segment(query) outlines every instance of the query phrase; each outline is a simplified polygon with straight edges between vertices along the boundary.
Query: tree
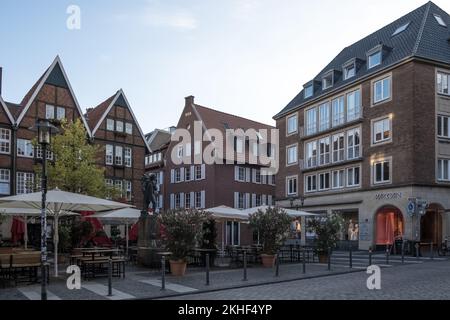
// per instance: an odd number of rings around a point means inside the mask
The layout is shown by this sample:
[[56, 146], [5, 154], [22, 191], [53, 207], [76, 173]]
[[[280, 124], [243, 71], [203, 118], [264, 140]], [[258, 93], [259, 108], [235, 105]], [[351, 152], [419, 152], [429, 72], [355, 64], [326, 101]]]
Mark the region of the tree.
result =
[[[104, 169], [96, 165], [96, 158], [100, 151], [100, 147], [88, 143], [86, 130], [82, 122], [79, 119], [74, 122], [62, 121], [61, 126], [62, 134], [55, 135], [52, 140], [51, 150], [54, 156], [54, 164], [48, 166], [48, 189], [58, 188], [65, 191], [77, 193], [103, 198], [112, 192], [105, 184], [104, 175]], [[41, 167], [36, 165], [36, 172], [41, 171]]]
[[316, 235], [316, 251], [320, 254], [326, 254], [329, 248], [333, 249], [336, 247], [339, 240], [339, 233], [343, 225], [343, 221], [342, 217], [337, 214], [332, 214], [322, 218], [317, 218], [309, 221], [308, 228], [313, 231]]

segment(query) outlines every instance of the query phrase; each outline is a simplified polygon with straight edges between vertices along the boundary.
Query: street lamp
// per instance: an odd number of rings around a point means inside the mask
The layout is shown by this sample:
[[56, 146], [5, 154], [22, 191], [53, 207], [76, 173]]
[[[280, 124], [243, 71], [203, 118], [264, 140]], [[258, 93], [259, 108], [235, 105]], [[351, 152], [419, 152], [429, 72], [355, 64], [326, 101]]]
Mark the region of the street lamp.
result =
[[[297, 198], [299, 199], [301, 204], [300, 208], [303, 208], [305, 199], [303, 195], [301, 195], [301, 196]], [[294, 207], [294, 200], [295, 202], [296, 198], [292, 197], [288, 199], [290, 200], [290, 206], [292, 210]], [[299, 210], [299, 206], [298, 204], [295, 206], [297, 211]]]
[[58, 132], [58, 129], [49, 122], [49, 120], [43, 119], [39, 119], [34, 126], [29, 129], [32, 131], [38, 132], [38, 143], [41, 147], [42, 161], [42, 166], [41, 189], [42, 194], [41, 217], [41, 300], [47, 300], [47, 274], [46, 270], [47, 258], [47, 223], [46, 204], [47, 182], [47, 170], [46, 165], [47, 161], [47, 151], [48, 147], [51, 143], [51, 135]]

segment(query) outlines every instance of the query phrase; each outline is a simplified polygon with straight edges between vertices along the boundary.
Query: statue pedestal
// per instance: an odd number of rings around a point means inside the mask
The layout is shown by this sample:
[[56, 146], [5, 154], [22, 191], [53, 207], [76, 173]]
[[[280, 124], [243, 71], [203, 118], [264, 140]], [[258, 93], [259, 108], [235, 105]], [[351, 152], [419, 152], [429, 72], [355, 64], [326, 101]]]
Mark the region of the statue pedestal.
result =
[[144, 212], [139, 220], [138, 247], [138, 260], [141, 265], [154, 268], [160, 267], [160, 256], [156, 254], [164, 250], [161, 246], [161, 240], [158, 239], [159, 233], [159, 229], [157, 220], [157, 216], [153, 215], [148, 215], [145, 211], [145, 215]]

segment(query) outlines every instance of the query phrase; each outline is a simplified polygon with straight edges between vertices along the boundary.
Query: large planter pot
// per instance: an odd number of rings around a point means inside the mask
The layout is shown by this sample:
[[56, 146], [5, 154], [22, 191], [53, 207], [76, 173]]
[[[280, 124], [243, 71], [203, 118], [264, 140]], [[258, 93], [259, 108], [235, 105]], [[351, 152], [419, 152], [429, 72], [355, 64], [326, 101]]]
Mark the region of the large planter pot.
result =
[[263, 267], [268, 268], [273, 268], [275, 264], [276, 255], [272, 255], [262, 254], [261, 257]]
[[319, 263], [328, 263], [328, 254], [326, 253], [318, 253]]
[[172, 275], [175, 276], [180, 277], [185, 275], [187, 263], [186, 261], [180, 260], [174, 261], [176, 260], [170, 260], [170, 270]]

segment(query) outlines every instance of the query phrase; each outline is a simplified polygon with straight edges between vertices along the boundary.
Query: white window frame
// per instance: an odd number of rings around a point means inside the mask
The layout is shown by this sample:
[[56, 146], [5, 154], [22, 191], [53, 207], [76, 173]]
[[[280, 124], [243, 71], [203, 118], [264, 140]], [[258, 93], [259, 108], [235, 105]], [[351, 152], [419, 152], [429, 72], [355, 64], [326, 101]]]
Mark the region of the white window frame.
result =
[[323, 138], [318, 141], [319, 148], [319, 166], [322, 166], [327, 165], [331, 163], [331, 141], [330, 136], [328, 136]]
[[296, 113], [286, 118], [286, 135], [289, 136], [293, 135], [297, 133], [298, 133], [298, 113]]
[[125, 133], [131, 135], [133, 134], [133, 127], [132, 123], [127, 123], [129, 122], [125, 123]]
[[[385, 118], [381, 118], [375, 119], [371, 121], [372, 141], [372, 145], [378, 145], [387, 143], [392, 141], [392, 118], [390, 117], [383, 117]], [[389, 135], [386, 139], [385, 137], [385, 133], [389, 131]], [[377, 134], [381, 134], [381, 139], [377, 139]], [[380, 133], [379, 129], [381, 129]], [[387, 127], [386, 125], [387, 122]], [[380, 126], [381, 123], [381, 128]]]
[[[361, 129], [359, 126], [358, 128], [354, 128], [347, 131], [346, 134], [346, 140], [347, 144], [346, 149], [346, 156], [347, 160], [352, 160], [360, 158], [362, 153], [361, 146], [361, 140], [362, 142], [361, 133]], [[358, 144], [356, 144], [356, 136], [360, 137], [359, 138]], [[352, 156], [350, 156], [350, 151], [352, 151]], [[351, 139], [350, 141], [350, 137], [352, 137]], [[355, 134], [358, 133], [358, 135]]]
[[[392, 157], [387, 157], [389, 158], [380, 159], [373, 161], [372, 166], [372, 181], [373, 185], [380, 185], [391, 184], [392, 182]], [[386, 163], [390, 164], [389, 165], [389, 179], [387, 180], [384, 179], [385, 171], [384, 164]], [[381, 164], [381, 174], [382, 180], [378, 181], [377, 180], [377, 166]]]
[[125, 195], [127, 200], [130, 201], [132, 200], [132, 182], [128, 180], [123, 181], [125, 182]]
[[62, 120], [66, 118], [66, 109], [63, 107], [58, 107], [60, 106], [56, 107], [56, 119], [58, 120]]
[[[356, 64], [353, 60], [353, 62], [347, 64], [343, 66], [343, 79], [346, 80], [347, 80], [356, 76]], [[349, 70], [353, 69], [353, 74], [351, 75], [350, 76], [348, 70]]]
[[[309, 193], [316, 192], [318, 189], [318, 178], [317, 174], [312, 174], [314, 175], [305, 175], [305, 183], [304, 185], [305, 193]], [[311, 181], [311, 186], [312, 188], [309, 188], [310, 184], [310, 179]], [[315, 188], [313, 188], [314, 185], [314, 181], [315, 183]]]
[[334, 74], [333, 72], [329, 72], [323, 76], [322, 79], [322, 90], [325, 90], [330, 88], [333, 87], [334, 83]]
[[332, 108], [332, 127], [337, 127], [345, 124], [346, 117], [345, 102], [345, 96], [341, 96], [332, 100], [332, 104], [331, 102]]
[[2, 169], [4, 168], [0, 169], [0, 194], [3, 195], [10, 195], [11, 191], [11, 187], [10, 182], [11, 184], [10, 174], [10, 170], [8, 169]]
[[[351, 167], [346, 169], [346, 185], [349, 189], [350, 188], [360, 187], [361, 183], [361, 167], [359, 166], [355, 167]], [[355, 182], [356, 178], [355, 180], [356, 174], [355, 176], [356, 169], [358, 172], [358, 181], [357, 185]], [[349, 173], [352, 172], [352, 179], [349, 179]]]
[[198, 209], [202, 209], [202, 192], [195, 192], [195, 208]]
[[123, 198], [124, 193], [124, 189], [123, 187], [124, 185], [122, 180], [115, 180], [114, 183], [114, 187], [116, 191], [120, 192], [119, 196], [121, 197], [119, 198]]
[[116, 132], [124, 132], [124, 122], [119, 120], [116, 120], [115, 122]]
[[[369, 54], [368, 53], [368, 58], [367, 63], [368, 69], [371, 69], [377, 66], [382, 64], [383, 58], [383, 54], [381, 49], [380, 49], [376, 51]], [[372, 62], [372, 58], [376, 56], [377, 55], [381, 56], [380, 57], [379, 62]]]
[[[292, 166], [298, 164], [298, 144], [292, 144], [294, 145], [287, 146], [286, 149], [286, 165], [288, 166]], [[290, 157], [291, 154], [295, 154], [295, 161], [291, 161], [290, 163], [291, 158]], [[295, 153], [290, 151], [294, 149], [295, 149]]]
[[113, 119], [109, 119], [109, 117], [106, 122], [106, 127], [107, 131], [114, 131], [115, 129], [115, 121]]
[[[318, 191], [326, 191], [331, 189], [331, 182], [332, 184], [331, 178], [331, 174], [328, 170], [327, 172], [321, 172], [317, 175], [318, 177]], [[325, 177], [328, 176], [328, 188], [326, 185], [326, 181]], [[322, 178], [323, 177], [324, 186], [323, 188], [321, 184], [322, 182]]]
[[[286, 177], [286, 194], [288, 197], [291, 196], [297, 196], [298, 194], [298, 186], [299, 188], [298, 181], [298, 176], [288, 176], [290, 177]], [[291, 185], [291, 182], [296, 184], [295, 185], [295, 192], [291, 192], [291, 186], [294, 186], [293, 184]]]
[[346, 94], [346, 116], [347, 122], [349, 122], [354, 121], [360, 119], [361, 115], [361, 90], [357, 89]]
[[345, 182], [346, 170], [344, 169], [340, 169], [338, 170], [334, 170], [331, 175], [332, 183], [331, 185], [333, 190], [339, 189], [343, 189], [345, 186]]
[[[342, 132], [332, 136], [332, 162], [335, 163], [345, 161], [346, 157], [346, 150], [345, 146], [346, 136], [344, 132]], [[336, 142], [337, 144], [337, 149], [336, 146]], [[341, 144], [342, 141], [342, 146]]]
[[437, 178], [439, 182], [450, 182], [450, 159], [446, 159], [440, 158], [438, 161]]
[[437, 118], [438, 123], [437, 124], [437, 134], [439, 138], [441, 138], [450, 139], [450, 116], [446, 115], [443, 115], [439, 114]]
[[[34, 175], [33, 173], [25, 172], [17, 172], [16, 175], [16, 193], [19, 194], [24, 194], [33, 193], [34, 191]], [[23, 193], [22, 190], [22, 184], [23, 182]]]
[[[318, 163], [318, 156], [319, 154], [318, 141], [316, 140], [309, 142], [305, 144], [306, 166], [308, 168], [312, 168], [317, 167]], [[315, 150], [315, 154], [314, 156], [314, 152]]]
[[114, 163], [114, 146], [112, 145], [107, 144], [105, 147], [105, 161], [106, 165], [113, 165]]
[[315, 107], [305, 111], [306, 116], [305, 117], [305, 122], [306, 134], [307, 136], [316, 134], [318, 131], [318, 109], [319, 108]]
[[[17, 155], [18, 157], [29, 158], [34, 158], [34, 147], [31, 141], [30, 140], [22, 139], [17, 139]], [[22, 151], [23, 153], [23, 154], [21, 153]]]
[[124, 149], [124, 165], [127, 167], [132, 167], [132, 148], [126, 147]]
[[314, 95], [314, 91], [312, 83], [311, 85], [305, 86], [304, 89], [304, 98], [306, 99], [312, 97]]
[[319, 132], [322, 132], [330, 129], [331, 125], [331, 121], [330, 104], [329, 102], [326, 102], [318, 106], [319, 110]]
[[[390, 101], [392, 97], [392, 78], [390, 75], [381, 79], [374, 81], [372, 87], [372, 99], [373, 105], [380, 104], [380, 103]], [[378, 89], [379, 88], [381, 92], [380, 96], [377, 95]]]
[[118, 166], [120, 166], [124, 165], [123, 156], [124, 148], [121, 146], [116, 145], [114, 149], [114, 164]]
[[55, 118], [55, 106], [50, 104], [46, 104], [46, 110], [45, 108], [46, 115], [46, 119], [49, 120], [54, 120]]
[[447, 73], [442, 71], [438, 71], [437, 74], [437, 83], [436, 85], [437, 89], [437, 93], [443, 95], [450, 95], [450, 88], [449, 90], [450, 82], [450, 73]]
[[11, 152], [11, 131], [10, 129], [0, 128], [0, 154], [10, 154]]

